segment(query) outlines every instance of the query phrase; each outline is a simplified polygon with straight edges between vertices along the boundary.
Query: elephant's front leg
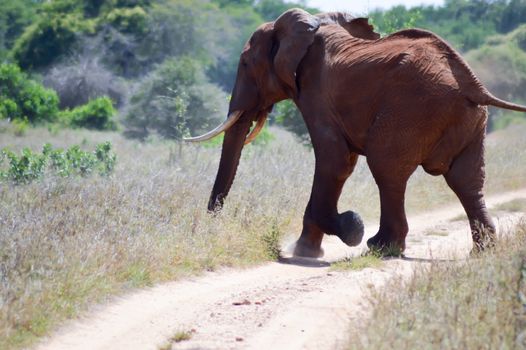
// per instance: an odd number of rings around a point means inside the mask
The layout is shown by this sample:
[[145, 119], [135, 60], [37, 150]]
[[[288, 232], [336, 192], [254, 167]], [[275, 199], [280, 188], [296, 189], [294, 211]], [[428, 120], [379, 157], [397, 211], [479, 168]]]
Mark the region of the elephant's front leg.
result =
[[338, 213], [337, 204], [344, 184], [354, 168], [357, 160], [357, 154], [349, 154], [348, 151], [340, 156], [334, 154], [324, 154], [321, 150], [316, 152], [316, 167], [311, 196], [304, 215], [302, 233], [296, 245], [294, 256], [319, 257], [323, 255], [321, 244], [324, 233], [335, 235], [341, 238], [343, 242], [351, 246], [358, 245], [361, 241], [364, 231], [363, 223], [357, 214], [349, 211], [341, 214]]

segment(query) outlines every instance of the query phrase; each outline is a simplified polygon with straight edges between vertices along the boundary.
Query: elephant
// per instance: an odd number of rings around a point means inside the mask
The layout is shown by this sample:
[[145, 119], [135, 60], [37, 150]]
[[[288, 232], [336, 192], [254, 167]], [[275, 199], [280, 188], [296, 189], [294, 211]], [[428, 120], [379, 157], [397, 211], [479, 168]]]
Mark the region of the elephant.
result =
[[323, 255], [321, 244], [324, 234], [335, 235], [349, 246], [357, 246], [363, 238], [364, 226], [358, 214], [351, 211], [340, 213], [337, 206], [343, 185], [352, 173], [359, 155], [364, 156], [379, 190], [381, 212], [378, 232], [366, 242], [370, 249], [404, 252], [408, 226], [404, 205], [406, 185], [411, 174], [420, 166], [428, 173], [435, 176], [442, 175], [461, 203], [468, 217], [475, 252], [493, 245], [496, 239], [495, 227], [485, 205], [483, 187], [485, 179], [484, 160], [484, 145], [489, 105], [506, 109], [526, 112], [526, 107], [499, 99], [490, 93], [478, 79], [461, 56], [445, 41], [431, 32], [419, 29], [405, 29], [380, 38], [366, 18], [355, 18], [348, 14], [335, 12], [313, 15], [298, 8], [285, 11], [273, 22], [262, 24], [251, 36], [241, 53], [227, 120], [213, 130], [201, 136], [188, 138], [187, 141], [203, 141], [225, 131], [219, 167], [208, 205], [210, 212], [221, 208], [233, 182], [243, 147], [257, 136], [274, 104], [285, 99], [292, 99], [302, 115], [310, 135], [315, 157], [314, 178], [310, 197], [304, 213], [302, 232], [295, 245], [294, 255], [317, 258]]

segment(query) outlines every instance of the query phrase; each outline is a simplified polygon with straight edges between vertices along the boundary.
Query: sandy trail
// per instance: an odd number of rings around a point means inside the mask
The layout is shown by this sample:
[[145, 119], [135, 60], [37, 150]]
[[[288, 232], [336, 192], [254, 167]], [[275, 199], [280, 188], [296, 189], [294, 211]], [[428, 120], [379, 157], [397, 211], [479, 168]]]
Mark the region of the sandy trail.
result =
[[[219, 271], [183, 281], [168, 283], [127, 295], [97, 308], [83, 318], [64, 327], [35, 347], [40, 350], [81, 349], [157, 349], [180, 331], [192, 331], [192, 339], [173, 344], [174, 349], [320, 349], [339, 348], [345, 344], [351, 322], [366, 317], [368, 310], [365, 302], [371, 287], [378, 288], [397, 276], [408, 277], [418, 265], [428, 263], [430, 259], [461, 259], [467, 257], [472, 243], [467, 220], [450, 221], [463, 212], [459, 204], [409, 218], [410, 231], [407, 242], [406, 259], [388, 259], [380, 269], [367, 268], [360, 271], [330, 271], [330, 263], [348, 256], [355, 256], [363, 252], [366, 239], [375, 233], [376, 225], [368, 225], [362, 246], [350, 248], [331, 236], [324, 239], [325, 258], [318, 260], [285, 258], [281, 263], [270, 263], [252, 269]], [[489, 207], [518, 198], [526, 198], [526, 189], [489, 197], [487, 201]], [[503, 214], [497, 217], [497, 225], [501, 227], [511, 226], [518, 218], [518, 214]]]

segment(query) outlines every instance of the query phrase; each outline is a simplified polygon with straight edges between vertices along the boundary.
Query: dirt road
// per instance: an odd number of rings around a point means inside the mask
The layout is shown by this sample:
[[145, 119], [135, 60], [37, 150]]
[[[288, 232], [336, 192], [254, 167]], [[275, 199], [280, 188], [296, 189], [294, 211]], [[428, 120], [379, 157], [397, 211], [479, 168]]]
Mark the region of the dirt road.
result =
[[[430, 259], [464, 259], [469, 252], [471, 241], [467, 220], [450, 221], [463, 212], [459, 205], [409, 218], [410, 231], [405, 259], [389, 259], [378, 269], [368, 268], [358, 271], [337, 271], [330, 268], [330, 263], [348, 256], [360, 255], [365, 245], [353, 248], [347, 247], [337, 239], [326, 238], [324, 242], [325, 256], [322, 260], [297, 259], [285, 258], [281, 263], [270, 263], [251, 269], [210, 273], [194, 279], [164, 284], [116, 299], [92, 312], [84, 318], [61, 329], [38, 346], [38, 350], [83, 349], [157, 349], [170, 343], [174, 349], [325, 349], [338, 348], [345, 344], [349, 328], [353, 322], [367, 316], [368, 309], [364, 302], [371, 288], [378, 288], [397, 276], [408, 277], [418, 265], [428, 263]], [[526, 189], [491, 197], [487, 200], [489, 207], [518, 198], [526, 198]], [[501, 214], [496, 223], [501, 227], [511, 226], [519, 215]], [[190, 340], [177, 342], [169, 340], [181, 331], [191, 334]], [[367, 225], [366, 237], [374, 234], [377, 225]]]

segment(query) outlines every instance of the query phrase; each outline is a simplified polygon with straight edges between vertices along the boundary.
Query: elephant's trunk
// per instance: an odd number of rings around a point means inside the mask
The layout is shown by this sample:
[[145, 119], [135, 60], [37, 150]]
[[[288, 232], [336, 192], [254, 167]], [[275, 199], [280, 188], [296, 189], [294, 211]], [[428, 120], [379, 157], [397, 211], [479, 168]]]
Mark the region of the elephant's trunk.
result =
[[243, 116], [225, 132], [218, 172], [209, 201], [208, 206], [208, 211], [215, 211], [222, 208], [225, 196], [226, 197], [232, 185], [236, 173], [240, 158], [242, 149], [251, 126], [252, 120]]

